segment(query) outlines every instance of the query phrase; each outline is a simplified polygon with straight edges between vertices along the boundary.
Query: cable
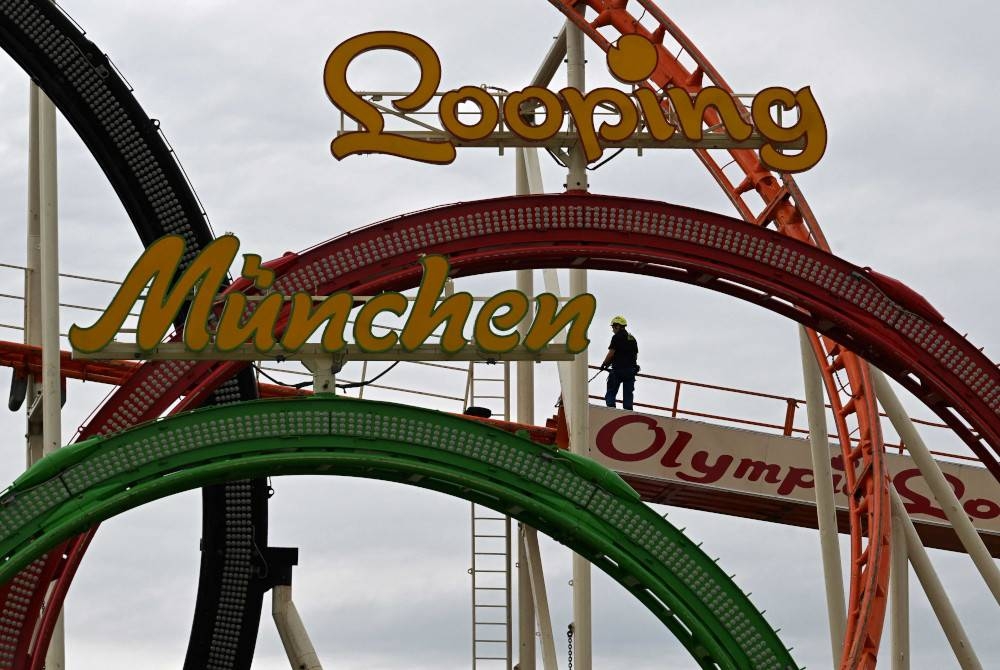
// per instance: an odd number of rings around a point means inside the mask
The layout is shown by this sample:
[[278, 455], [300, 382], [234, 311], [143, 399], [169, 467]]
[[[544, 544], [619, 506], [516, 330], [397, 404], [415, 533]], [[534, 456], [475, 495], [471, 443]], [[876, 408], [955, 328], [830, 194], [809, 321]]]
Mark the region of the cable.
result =
[[624, 151], [625, 151], [625, 147], [621, 147], [610, 156], [606, 159], [597, 164], [586, 168], [589, 171], [595, 171], [609, 162], [615, 158]]
[[393, 364], [377, 375], [369, 380], [342, 384], [337, 384], [336, 387], [342, 389], [356, 388], [365, 386], [376, 381], [386, 374], [399, 364], [402, 361], [396, 360]]
[[552, 159], [560, 166], [564, 168], [568, 168], [568, 165], [561, 159], [557, 153], [548, 147], [545, 147], [545, 149]]
[[313, 381], [311, 380], [293, 384], [281, 381], [266, 373], [261, 367], [256, 364], [252, 364], [254, 368], [259, 374], [277, 385], [290, 388], [301, 389], [313, 385]]
[[[255, 364], [253, 366], [259, 374], [277, 385], [290, 388], [300, 389], [312, 386], [314, 382], [310, 380], [292, 384], [278, 380], [267, 373], [259, 365]], [[341, 389], [349, 389], [363, 387], [373, 383], [385, 375], [401, 362], [397, 360], [390, 366], [374, 377], [368, 380], [360, 382], [352, 382], [340, 384], [336, 384], [336, 388]]]

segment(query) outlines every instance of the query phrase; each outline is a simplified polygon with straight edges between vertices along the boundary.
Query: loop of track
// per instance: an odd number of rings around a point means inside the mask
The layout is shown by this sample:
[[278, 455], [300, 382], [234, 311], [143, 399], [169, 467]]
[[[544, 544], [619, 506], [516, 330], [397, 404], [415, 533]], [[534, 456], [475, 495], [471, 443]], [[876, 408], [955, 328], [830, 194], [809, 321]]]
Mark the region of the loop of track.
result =
[[[111, 62], [56, 5], [48, 0], [0, 0], [0, 46], [40, 85], [88, 147], [120, 199], [144, 245], [170, 233], [180, 235], [189, 243], [183, 266], [213, 237], [204, 212], [170, 147], [159, 132], [159, 123], [149, 118]], [[225, 560], [240, 562], [225, 536], [213, 531], [227, 522], [225, 504], [206, 506], [204, 540], [220, 552], [203, 552], [195, 619], [187, 662], [188, 667], [234, 670], [249, 667], [258, 626], [263, 590], [247, 583], [242, 595], [245, 606], [224, 605], [221, 588]], [[66, 591], [78, 562], [62, 559], [67, 555], [82, 555], [93, 534], [88, 532], [51, 553], [0, 590], [0, 668], [41, 668], [57, 616]], [[256, 398], [254, 377], [247, 375], [228, 381], [212, 402]], [[209, 658], [213, 642], [235, 634], [249, 651], [216, 663]], [[260, 538], [266, 538], [266, 502], [253, 504], [249, 522], [243, 514], [233, 516]], [[252, 484], [259, 500], [267, 489], [263, 481]], [[52, 580], [56, 581], [46, 604], [46, 593]], [[238, 575], [228, 575], [231, 583], [240, 582]], [[246, 485], [235, 484], [226, 488], [241, 489]], [[224, 616], [216, 616], [225, 607]]]
[[[845, 463], [857, 464], [857, 473], [847, 467], [848, 479], [861, 478], [862, 482], [851, 484], [857, 495], [848, 496], [851, 533], [851, 585], [841, 669], [874, 668], [885, 615], [889, 567], [889, 482], [883, 458], [884, 446], [878, 419], [875, 396], [864, 362], [813, 331], [809, 333], [835, 412], [838, 434]], [[606, 53], [613, 43], [600, 32], [603, 27], [624, 34], [640, 34], [657, 45], [658, 63], [647, 84], [656, 92], [673, 85], [695, 94], [703, 88], [706, 75], [711, 84], [733, 95], [733, 91], [704, 55], [653, 0], [635, 0], [642, 10], [640, 18], [628, 10], [629, 0], [548, 0]], [[753, 150], [735, 149], [727, 151], [744, 176], [738, 183], [729, 179], [723, 166], [706, 150], [694, 151], [746, 222], [764, 227], [773, 221], [779, 232], [829, 250], [824, 236], [791, 175], [776, 176], [767, 169]], [[849, 432], [843, 432], [852, 419], [861, 435], [857, 446], [852, 446]], [[757, 212], [743, 197], [755, 191], [763, 201]], [[704, 118], [708, 126], [720, 123], [717, 111], [709, 107]], [[681, 49], [676, 55], [662, 45], [668, 34]], [[692, 72], [679, 61], [682, 51], [697, 65]], [[835, 383], [832, 370], [844, 370], [848, 383]], [[588, 20], [578, 6], [590, 7], [597, 14], [593, 20]], [[646, 28], [640, 20], [649, 17], [656, 27]]]

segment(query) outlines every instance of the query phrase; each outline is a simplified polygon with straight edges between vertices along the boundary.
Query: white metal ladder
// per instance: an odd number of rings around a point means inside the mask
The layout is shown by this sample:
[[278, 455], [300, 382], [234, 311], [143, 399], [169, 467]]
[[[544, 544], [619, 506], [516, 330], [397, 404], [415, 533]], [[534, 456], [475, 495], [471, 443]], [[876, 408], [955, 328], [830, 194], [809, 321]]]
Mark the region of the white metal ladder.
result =
[[[511, 670], [513, 660], [512, 641], [513, 635], [512, 624], [511, 521], [509, 517], [482, 506], [471, 503], [471, 565], [470, 569], [472, 597], [472, 668], [482, 670]], [[494, 364], [470, 361], [465, 394], [466, 405], [490, 408], [494, 417], [509, 420], [510, 391], [509, 378], [510, 369], [509, 362]], [[489, 365], [493, 370], [502, 369], [502, 376], [477, 376], [478, 368]]]
[[512, 670], [511, 531], [511, 517], [502, 515], [488, 508], [473, 503], [471, 507], [472, 551], [472, 566], [469, 570], [472, 584], [472, 668], [486, 670], [499, 669]]
[[[509, 421], [510, 375], [510, 361], [491, 363], [483, 361], [473, 361], [469, 363], [465, 393], [466, 406], [478, 406], [490, 409], [494, 418], [501, 418], [505, 421]], [[477, 376], [477, 369], [485, 366], [502, 372], [502, 376]]]

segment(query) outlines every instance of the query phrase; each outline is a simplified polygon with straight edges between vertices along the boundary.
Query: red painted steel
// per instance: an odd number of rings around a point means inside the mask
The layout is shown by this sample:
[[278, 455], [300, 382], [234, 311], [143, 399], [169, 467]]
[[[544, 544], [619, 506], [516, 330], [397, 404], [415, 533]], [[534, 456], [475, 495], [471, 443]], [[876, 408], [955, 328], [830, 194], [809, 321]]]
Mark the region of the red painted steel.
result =
[[[861, 435], [860, 449], [853, 449], [846, 433], [839, 436], [845, 460], [859, 463], [861, 476], [875, 481], [859, 485], [860, 497], [850, 499], [852, 539], [851, 592], [841, 669], [874, 668], [886, 609], [889, 562], [888, 545], [891, 528], [889, 521], [889, 482], [882, 462], [884, 449], [877, 414], [869, 411], [876, 403], [865, 363], [850, 352], [842, 352], [816, 332], [809, 332], [828, 389], [835, 389], [839, 432], [853, 419]], [[733, 94], [733, 90], [695, 45], [653, 0], [636, 0], [642, 11], [638, 18], [628, 10], [629, 0], [548, 0], [606, 52], [612, 43], [600, 29], [617, 31], [618, 35], [641, 34], [657, 46], [658, 62], [646, 85], [654, 91], [677, 86], [694, 95], [703, 88], [706, 74], [710, 84]], [[753, 150], [733, 149], [727, 152], [744, 178], [738, 183], [729, 179], [723, 167], [708, 150], [694, 150], [746, 222], [763, 227], [772, 222], [781, 233], [830, 250], [824, 236], [791, 175], [777, 176], [765, 167]], [[834, 384], [829, 364], [834, 363], [847, 374], [846, 383]], [[704, 117], [707, 126], [717, 125], [721, 120], [716, 110], [709, 108]], [[679, 60], [684, 52], [695, 62], [695, 70], [689, 70]], [[680, 49], [676, 54], [662, 44], [668, 35]], [[756, 193], [762, 201], [755, 206], [744, 198], [748, 193]], [[597, 15], [589, 21], [579, 7], [590, 7]], [[656, 26], [645, 27], [642, 20], [646, 19]], [[912, 306], [919, 312], [925, 304]]]
[[[141, 363], [130, 361], [116, 361], [82, 360], [74, 359], [71, 352], [63, 351], [61, 355], [60, 371], [62, 378], [96, 382], [120, 386], [126, 384], [133, 373], [141, 367]], [[40, 378], [41, 370], [41, 347], [14, 342], [0, 341], [0, 367], [11, 367], [17, 375], [31, 374]], [[310, 395], [311, 391], [273, 384], [258, 384], [260, 397], [265, 399]]]
[[[285, 261], [274, 287], [285, 293], [303, 290], [317, 295], [345, 289], [360, 295], [415, 287], [420, 279], [419, 255], [438, 252], [449, 256], [455, 276], [534, 267], [584, 267], [660, 277], [699, 285], [744, 299], [796, 320], [860, 352], [917, 395], [966, 440], [995, 476], [1000, 477], [1000, 371], [977, 348], [943, 323], [929, 321], [905, 302], [892, 301], [862, 269], [806, 243], [722, 215], [651, 201], [595, 195], [550, 195], [501, 198], [440, 207], [389, 220], [346, 234]], [[155, 419], [157, 409], [187, 395], [178, 408], [196, 405], [216, 384], [236, 373], [245, 363], [221, 362], [165, 374], [164, 367], [174, 362], [146, 362], [85, 429], [83, 434], [112, 431], [126, 418], [113, 410], [133, 405], [128, 421]], [[849, 416], [871, 410], [856, 403], [839, 414], [843, 421]], [[862, 577], [868, 577], [878, 564], [874, 561], [858, 565]], [[859, 493], [876, 480], [867, 475], [857, 477]], [[65, 559], [71, 564], [83, 558], [79, 548]], [[237, 281], [231, 290], [247, 290], [247, 281]], [[845, 365], [843, 352], [838, 351], [838, 366]], [[859, 622], [866, 612], [854, 613]]]

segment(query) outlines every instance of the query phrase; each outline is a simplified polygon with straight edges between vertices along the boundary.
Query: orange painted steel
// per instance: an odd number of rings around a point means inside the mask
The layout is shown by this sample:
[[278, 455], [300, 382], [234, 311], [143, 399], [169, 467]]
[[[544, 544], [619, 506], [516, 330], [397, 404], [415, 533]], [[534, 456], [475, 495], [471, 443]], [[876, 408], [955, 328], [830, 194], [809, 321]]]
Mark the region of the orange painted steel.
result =
[[[835, 410], [838, 435], [845, 461], [858, 469], [846, 468], [854, 495], [850, 496], [851, 554], [851, 584], [848, 616], [841, 669], [874, 668], [886, 610], [889, 567], [889, 483], [883, 459], [884, 450], [875, 397], [865, 361], [810, 330], [809, 336]], [[649, 39], [657, 46], [658, 62], [646, 85], [656, 92], [673, 85], [694, 95], [703, 88], [706, 75], [711, 84], [733, 94], [732, 89], [695, 45], [652, 0], [636, 0], [643, 13], [637, 18], [628, 10], [629, 0], [548, 0], [606, 52], [613, 44], [599, 30], [608, 27], [622, 34], [639, 34]], [[753, 150], [733, 149], [727, 151], [744, 176], [738, 184], [729, 179], [724, 169], [706, 149], [695, 153], [726, 193], [745, 222], [764, 227], [773, 221], [778, 231], [828, 251], [829, 246], [790, 174], [780, 178], [767, 169]], [[697, 65], [691, 72], [662, 43], [668, 34]], [[753, 190], [762, 201], [757, 212], [743, 197]], [[709, 107], [704, 118], [709, 126], [720, 123], [718, 113]], [[849, 425], [853, 421], [860, 436], [856, 446], [851, 442]], [[593, 20], [588, 20], [580, 5], [587, 5], [598, 14]], [[640, 22], [647, 16], [657, 25], [650, 30]], [[846, 383], [834, 375], [841, 370], [847, 377]]]

